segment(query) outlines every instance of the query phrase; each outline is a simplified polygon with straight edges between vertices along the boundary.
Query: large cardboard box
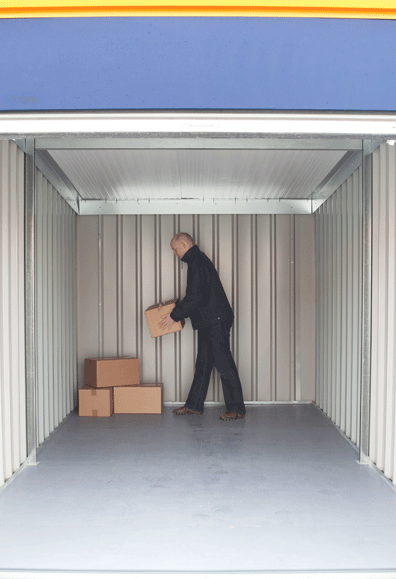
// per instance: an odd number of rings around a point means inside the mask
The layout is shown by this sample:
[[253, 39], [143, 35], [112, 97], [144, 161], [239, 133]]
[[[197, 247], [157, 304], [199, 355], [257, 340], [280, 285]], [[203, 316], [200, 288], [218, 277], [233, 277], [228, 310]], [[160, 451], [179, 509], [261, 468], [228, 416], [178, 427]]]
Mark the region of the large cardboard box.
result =
[[94, 387], [101, 388], [140, 383], [139, 362], [139, 358], [119, 357], [110, 357], [108, 358], [97, 358], [85, 359], [84, 370], [84, 384]]
[[147, 321], [151, 336], [153, 338], [176, 332], [182, 330], [185, 324], [185, 321], [175, 322], [171, 328], [166, 330], [161, 329], [158, 324], [160, 323], [161, 317], [165, 315], [170, 313], [174, 308], [178, 300], [171, 300], [161, 304], [150, 306], [145, 312], [146, 319]]
[[113, 389], [111, 388], [92, 388], [84, 384], [84, 387], [79, 390], [79, 416], [108, 417], [112, 415], [114, 410]]
[[163, 385], [158, 383], [156, 384], [145, 384], [126, 386], [114, 387], [114, 414], [161, 414], [163, 403]]

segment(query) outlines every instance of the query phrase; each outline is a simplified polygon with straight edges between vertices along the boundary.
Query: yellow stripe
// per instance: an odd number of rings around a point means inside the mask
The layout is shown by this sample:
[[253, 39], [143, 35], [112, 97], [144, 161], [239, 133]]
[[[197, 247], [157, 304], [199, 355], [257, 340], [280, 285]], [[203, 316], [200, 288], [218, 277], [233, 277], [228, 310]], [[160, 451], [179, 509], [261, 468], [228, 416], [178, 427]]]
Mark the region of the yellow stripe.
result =
[[133, 2], [129, 0], [96, 0], [95, 4], [76, 0], [0, 0], [0, 17], [8, 18], [62, 16], [120, 16], [124, 15], [147, 16], [180, 16], [184, 15], [197, 16], [216, 16], [220, 15], [229, 16], [305, 17], [356, 18], [367, 18], [392, 19], [396, 18], [396, 0], [359, 0], [340, 0], [332, 2], [328, 0], [299, 0], [298, 4], [289, 0], [274, 0], [267, 2], [250, 0], [247, 4], [236, 0], [218, 0], [214, 6], [212, 0], [202, 0], [186, 2], [186, 0], [141, 0]]
[[237, 0], [217, 0], [214, 4], [213, 0], [202, 0], [198, 2], [182, 0], [174, 0], [170, 2], [165, 0], [141, 0], [137, 1], [125, 0], [96, 0], [92, 2], [77, 0], [0, 0], [1, 8], [20, 9], [41, 8], [88, 7], [92, 8], [96, 7], [117, 8], [121, 7], [130, 8], [158, 7], [165, 9], [169, 7], [192, 8], [196, 6], [208, 8], [217, 7], [238, 8], [248, 6], [274, 10], [293, 9], [300, 10], [329, 10], [333, 9], [358, 10], [377, 10], [396, 9], [396, 0], [305, 0], [294, 2], [287, 0], [274, 0], [267, 2], [260, 0], [252, 0], [245, 3]]

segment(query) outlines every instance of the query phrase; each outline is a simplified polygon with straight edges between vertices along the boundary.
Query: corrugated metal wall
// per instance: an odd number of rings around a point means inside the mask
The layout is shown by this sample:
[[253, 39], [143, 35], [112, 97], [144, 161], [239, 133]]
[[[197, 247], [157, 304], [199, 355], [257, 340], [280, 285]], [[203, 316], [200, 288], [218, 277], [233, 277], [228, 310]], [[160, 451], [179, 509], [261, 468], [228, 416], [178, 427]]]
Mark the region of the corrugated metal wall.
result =
[[0, 486], [11, 476], [27, 458], [26, 431], [25, 355], [24, 277], [24, 153], [11, 141], [0, 140], [0, 396]]
[[77, 354], [76, 287], [76, 214], [43, 175], [37, 169], [36, 174], [36, 331], [37, 354], [36, 361], [37, 385], [37, 411], [38, 421], [37, 430], [38, 444], [42, 443], [45, 439], [75, 407], [77, 392], [77, 373], [76, 358]]
[[[316, 215], [317, 273], [317, 375], [316, 402], [353, 442], [359, 445], [359, 438], [361, 338], [362, 227], [361, 170], [354, 173], [319, 209]], [[384, 143], [372, 154], [372, 187], [373, 195], [372, 228], [372, 330], [369, 458], [391, 481], [396, 482], [396, 320], [395, 316], [396, 282], [395, 274], [396, 254], [396, 148]]]
[[362, 212], [361, 189], [361, 170], [359, 169], [316, 211], [316, 246], [317, 302], [316, 321], [317, 353], [316, 362], [317, 370], [316, 403], [347, 436], [357, 445], [359, 434], [361, 324], [362, 276]]
[[373, 252], [372, 256], [373, 274], [372, 297], [372, 342], [370, 428], [370, 436], [369, 457], [388, 478], [396, 483], [396, 356], [395, 280], [396, 208], [396, 148], [385, 143], [373, 153]]
[[[189, 231], [200, 247], [214, 261], [236, 315], [232, 339], [233, 350], [242, 381], [245, 399], [249, 401], [293, 401], [314, 399], [315, 367], [315, 222], [314, 216], [224, 215], [164, 216], [109, 216], [93, 217], [81, 216], [77, 218], [78, 282], [78, 342], [79, 386], [83, 385], [83, 362], [85, 357], [121, 355], [139, 356], [141, 363], [141, 382], [164, 382], [164, 401], [185, 401], [193, 377], [197, 344], [197, 338], [188, 321], [182, 332], [155, 339], [150, 338], [143, 311], [151, 305], [185, 294], [187, 266], [182, 267], [170, 248], [170, 241], [177, 231]], [[221, 383], [214, 372], [207, 400], [222, 401]]]

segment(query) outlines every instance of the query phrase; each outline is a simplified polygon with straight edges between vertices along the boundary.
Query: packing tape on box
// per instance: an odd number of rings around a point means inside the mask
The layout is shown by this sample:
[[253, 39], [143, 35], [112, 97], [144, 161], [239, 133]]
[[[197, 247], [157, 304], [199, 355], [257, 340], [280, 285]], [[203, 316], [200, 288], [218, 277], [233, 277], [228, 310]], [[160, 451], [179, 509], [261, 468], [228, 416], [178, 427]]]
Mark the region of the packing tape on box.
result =
[[91, 396], [97, 396], [97, 390], [92, 389], [91, 392]]
[[97, 410], [93, 410], [92, 413], [92, 417], [96, 417], [98, 416], [98, 412]]

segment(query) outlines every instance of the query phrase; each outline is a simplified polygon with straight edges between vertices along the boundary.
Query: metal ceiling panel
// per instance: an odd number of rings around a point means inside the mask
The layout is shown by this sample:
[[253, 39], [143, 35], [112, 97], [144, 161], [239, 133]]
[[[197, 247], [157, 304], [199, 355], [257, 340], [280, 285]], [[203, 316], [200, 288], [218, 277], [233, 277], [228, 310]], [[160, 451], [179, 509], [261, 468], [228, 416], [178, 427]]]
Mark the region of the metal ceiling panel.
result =
[[189, 199], [249, 200], [270, 199], [307, 199], [344, 155], [346, 151], [300, 150], [178, 150], [167, 149], [132, 150], [107, 149], [103, 150], [54, 150], [49, 153], [71, 181], [83, 200], [106, 200], [111, 201]]

